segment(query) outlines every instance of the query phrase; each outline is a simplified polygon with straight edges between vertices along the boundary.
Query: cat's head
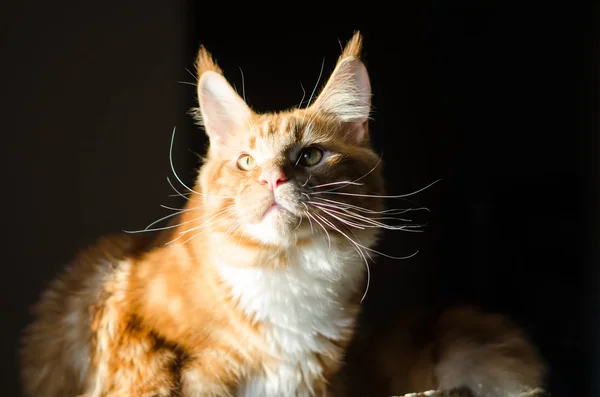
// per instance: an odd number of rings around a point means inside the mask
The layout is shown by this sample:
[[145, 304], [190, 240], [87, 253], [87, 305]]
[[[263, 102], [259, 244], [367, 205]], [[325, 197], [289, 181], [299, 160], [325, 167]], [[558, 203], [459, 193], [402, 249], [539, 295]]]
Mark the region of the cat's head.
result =
[[198, 179], [198, 187], [202, 193], [207, 215], [219, 220], [219, 228], [233, 235], [240, 235], [264, 244], [294, 244], [299, 240], [315, 237], [325, 239], [325, 233], [341, 237], [373, 239], [377, 229], [370, 220], [375, 211], [381, 210], [382, 201], [372, 195], [381, 195], [383, 188], [380, 159], [371, 147], [368, 126], [371, 104], [371, 89], [367, 70], [361, 59], [361, 36], [357, 32], [346, 46], [338, 60], [335, 69], [319, 94], [308, 107], [295, 108], [285, 112], [261, 114], [254, 112], [230, 85], [206, 49], [201, 47], [197, 61], [199, 107], [196, 114], [209, 138], [209, 149]]

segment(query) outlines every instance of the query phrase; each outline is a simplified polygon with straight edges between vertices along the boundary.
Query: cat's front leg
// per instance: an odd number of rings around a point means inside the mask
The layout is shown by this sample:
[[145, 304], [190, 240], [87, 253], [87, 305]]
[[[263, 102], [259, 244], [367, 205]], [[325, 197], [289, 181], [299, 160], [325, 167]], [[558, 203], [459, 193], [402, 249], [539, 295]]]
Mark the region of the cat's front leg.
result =
[[97, 309], [92, 326], [95, 330], [92, 343], [94, 348], [91, 360], [93, 364], [87, 378], [84, 397], [171, 397], [176, 391], [178, 383], [178, 364], [181, 358], [179, 353], [148, 329], [144, 327], [138, 319], [128, 315], [121, 302], [108, 299], [105, 304]]
[[334, 394], [328, 381], [326, 381], [324, 376], [318, 376], [317, 374], [304, 371], [297, 363], [279, 362], [278, 365], [265, 367], [260, 371], [244, 379], [239, 385], [235, 394], [236, 397], [278, 397], [282, 396], [291, 397], [347, 397], [340, 394]]

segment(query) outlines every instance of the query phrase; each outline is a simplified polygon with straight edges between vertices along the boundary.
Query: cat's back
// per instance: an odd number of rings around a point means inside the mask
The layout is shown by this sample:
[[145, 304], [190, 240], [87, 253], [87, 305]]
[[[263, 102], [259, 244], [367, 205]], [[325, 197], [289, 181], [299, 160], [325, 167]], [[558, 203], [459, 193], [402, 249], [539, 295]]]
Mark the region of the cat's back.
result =
[[125, 259], [135, 257], [149, 248], [153, 242], [146, 237], [138, 235], [116, 235], [102, 238], [95, 244], [79, 253], [60, 276], [56, 278], [44, 292], [33, 309], [34, 320], [24, 331], [19, 357], [21, 369], [23, 390], [27, 396], [36, 397], [74, 396], [81, 392], [91, 364], [92, 334], [95, 311], [102, 306], [110, 289], [117, 287], [118, 279], [126, 277], [129, 270]]

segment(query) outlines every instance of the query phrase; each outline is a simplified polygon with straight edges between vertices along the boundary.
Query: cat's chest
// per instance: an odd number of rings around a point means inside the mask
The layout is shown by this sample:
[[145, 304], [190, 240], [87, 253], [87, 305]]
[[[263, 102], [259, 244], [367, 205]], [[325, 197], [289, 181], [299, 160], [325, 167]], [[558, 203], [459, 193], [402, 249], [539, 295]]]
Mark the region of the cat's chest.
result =
[[221, 276], [230, 286], [233, 294], [246, 314], [260, 323], [261, 335], [268, 349], [267, 355], [279, 358], [271, 368], [244, 381], [238, 396], [302, 395], [301, 390], [309, 391], [311, 379], [318, 379], [324, 370], [320, 355], [331, 356], [336, 345], [335, 341], [346, 340], [354, 321], [354, 314], [346, 302], [362, 276], [362, 264], [350, 253], [331, 251], [326, 243], [290, 255], [288, 266], [279, 269], [265, 268], [242, 268], [225, 265], [220, 270]]

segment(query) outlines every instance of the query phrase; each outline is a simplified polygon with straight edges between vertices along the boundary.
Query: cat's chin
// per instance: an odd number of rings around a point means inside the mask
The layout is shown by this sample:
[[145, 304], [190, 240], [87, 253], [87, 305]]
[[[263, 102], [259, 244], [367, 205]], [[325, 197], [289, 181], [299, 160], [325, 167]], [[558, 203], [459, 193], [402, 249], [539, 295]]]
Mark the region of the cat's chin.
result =
[[272, 205], [264, 214], [261, 220], [255, 223], [249, 223], [244, 226], [244, 232], [265, 244], [278, 245], [285, 247], [295, 245], [300, 241], [306, 241], [314, 238], [319, 239], [324, 238], [317, 231], [311, 228], [307, 218], [302, 218], [286, 208], [282, 205]]

